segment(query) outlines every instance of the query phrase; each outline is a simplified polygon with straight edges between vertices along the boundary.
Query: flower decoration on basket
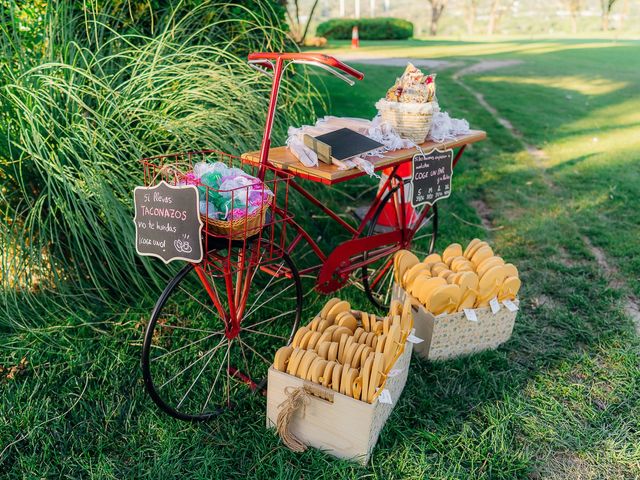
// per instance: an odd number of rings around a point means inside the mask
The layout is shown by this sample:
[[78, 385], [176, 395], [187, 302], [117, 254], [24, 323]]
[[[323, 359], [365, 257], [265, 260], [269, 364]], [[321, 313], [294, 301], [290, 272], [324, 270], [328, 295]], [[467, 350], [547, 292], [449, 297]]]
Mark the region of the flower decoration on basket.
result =
[[200, 209], [201, 216], [207, 224], [210, 233], [219, 234], [239, 238], [257, 233], [264, 224], [267, 209], [273, 200], [273, 193], [261, 180], [248, 174], [239, 168], [228, 166], [221, 162], [208, 163], [203, 161], [194, 165], [193, 170], [185, 175], [180, 183], [196, 185], [199, 191]]
[[385, 98], [379, 100], [375, 105], [383, 120], [391, 124], [398, 134], [417, 143], [424, 142], [429, 132], [433, 114], [440, 111], [436, 96], [436, 74], [425, 75], [410, 62], [401, 77], [397, 78], [395, 83], [388, 91]]

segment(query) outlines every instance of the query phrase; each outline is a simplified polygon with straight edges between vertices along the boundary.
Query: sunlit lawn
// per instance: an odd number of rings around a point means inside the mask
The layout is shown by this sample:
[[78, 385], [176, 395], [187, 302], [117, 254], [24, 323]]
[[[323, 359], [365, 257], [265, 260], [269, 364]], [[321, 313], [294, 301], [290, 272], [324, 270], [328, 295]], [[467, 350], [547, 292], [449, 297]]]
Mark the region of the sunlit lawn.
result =
[[[362, 52], [373, 56], [412, 57], [449, 60], [456, 64], [437, 72], [440, 103], [455, 117], [466, 117], [474, 127], [487, 130], [490, 139], [469, 149], [454, 176], [454, 195], [442, 203], [441, 246], [479, 236], [494, 243], [498, 252], [517, 265], [523, 277], [522, 307], [512, 340], [499, 350], [445, 363], [429, 363], [414, 358], [407, 387], [375, 450], [370, 467], [363, 468], [311, 450], [301, 455], [288, 452], [264, 426], [264, 399], [256, 398], [245, 408], [206, 424], [191, 425], [169, 419], [158, 411], [143, 391], [138, 364], [141, 334], [138, 323], [151, 305], [105, 316], [101, 324], [84, 325], [90, 313], [72, 312], [65, 318], [51, 319], [51, 327], [8, 336], [0, 364], [10, 366], [27, 356], [30, 368], [13, 380], [0, 381], [0, 470], [12, 478], [56, 477], [83, 478], [331, 478], [370, 476], [374, 478], [628, 478], [640, 477], [640, 397], [639, 344], [631, 320], [622, 312], [623, 291], [608, 286], [608, 279], [585, 244], [584, 238], [602, 249], [630, 291], [640, 297], [640, 79], [640, 42], [627, 41], [552, 40], [487, 42], [421, 41], [363, 44]], [[326, 79], [333, 114], [371, 117], [375, 112], [373, 105], [400, 72], [400, 68], [361, 65], [366, 80], [351, 89], [337, 80]], [[525, 141], [542, 149], [546, 156], [537, 161], [451, 77], [458, 69], [483, 59], [520, 60], [520, 64], [464, 77], [462, 81], [477, 91], [521, 132]], [[338, 206], [353, 206], [353, 198], [375, 182], [358, 179], [347, 191], [325, 192], [326, 201]], [[480, 199], [490, 208], [493, 230], [485, 231], [471, 202]], [[364, 297], [350, 288], [343, 293], [359, 308], [369, 308]], [[320, 298], [310, 292], [308, 312], [318, 308]], [[351, 54], [344, 44], [327, 51], [342, 55]], [[331, 231], [316, 227], [327, 240]]]

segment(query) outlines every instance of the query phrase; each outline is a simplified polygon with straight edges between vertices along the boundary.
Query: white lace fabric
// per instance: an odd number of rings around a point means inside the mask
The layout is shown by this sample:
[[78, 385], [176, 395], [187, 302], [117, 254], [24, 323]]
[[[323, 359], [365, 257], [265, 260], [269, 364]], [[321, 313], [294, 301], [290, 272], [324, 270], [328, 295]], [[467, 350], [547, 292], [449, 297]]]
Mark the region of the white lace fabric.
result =
[[[300, 127], [289, 127], [288, 132], [287, 147], [296, 158], [307, 167], [318, 167], [318, 158], [316, 153], [304, 144], [303, 135], [317, 136], [343, 128], [348, 128], [366, 136], [382, 144], [384, 146], [364, 156], [357, 156], [341, 161], [334, 161], [340, 170], [345, 169], [357, 168], [372, 176], [377, 176], [374, 171], [374, 166], [368, 158], [382, 157], [386, 152], [401, 149], [415, 147], [416, 145], [413, 141], [400, 137], [395, 131], [392, 126], [381, 120], [380, 116], [376, 116], [373, 120], [358, 118], [326, 116], [317, 120], [316, 125], [307, 125]], [[445, 112], [434, 112], [430, 134], [431, 138], [437, 142], [441, 142], [469, 132], [469, 123], [463, 119], [453, 119]]]

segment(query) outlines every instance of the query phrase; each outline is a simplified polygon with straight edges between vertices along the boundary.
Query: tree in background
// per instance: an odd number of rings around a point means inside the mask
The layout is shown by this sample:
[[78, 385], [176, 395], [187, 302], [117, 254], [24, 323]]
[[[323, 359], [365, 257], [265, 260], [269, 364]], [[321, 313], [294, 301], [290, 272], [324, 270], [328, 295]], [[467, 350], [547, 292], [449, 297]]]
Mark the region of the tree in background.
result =
[[475, 23], [477, 16], [477, 11], [479, 0], [466, 0], [465, 5], [465, 13], [466, 13], [465, 17], [467, 28], [467, 32], [469, 35], [473, 35], [475, 30]]
[[603, 31], [609, 31], [609, 19], [611, 11], [617, 0], [600, 0], [601, 7], [602, 13], [602, 20], [601, 27]]
[[624, 0], [623, 6], [623, 10], [620, 16], [619, 28], [621, 31], [624, 27], [625, 22], [630, 12], [630, 4], [629, 0]]
[[[487, 29], [487, 35], [493, 35], [497, 31], [500, 20], [505, 11], [509, 8], [507, 4], [503, 4], [502, 0], [492, 0]], [[511, 2], [507, 2], [508, 4], [513, 3]]]
[[298, 45], [303, 45], [307, 36], [309, 28], [315, 14], [319, 0], [314, 0], [310, 9], [309, 14], [305, 21], [303, 21], [301, 15], [300, 0], [280, 0], [280, 4], [285, 8], [286, 13], [289, 24], [291, 37]]
[[577, 33], [577, 19], [582, 7], [581, 0], [564, 0], [565, 3], [569, 11], [571, 23], [572, 31], [573, 35]]
[[430, 29], [429, 31], [431, 36], [435, 36], [437, 33], [437, 29], [438, 23], [447, 4], [448, 0], [428, 0], [431, 7], [431, 12]]

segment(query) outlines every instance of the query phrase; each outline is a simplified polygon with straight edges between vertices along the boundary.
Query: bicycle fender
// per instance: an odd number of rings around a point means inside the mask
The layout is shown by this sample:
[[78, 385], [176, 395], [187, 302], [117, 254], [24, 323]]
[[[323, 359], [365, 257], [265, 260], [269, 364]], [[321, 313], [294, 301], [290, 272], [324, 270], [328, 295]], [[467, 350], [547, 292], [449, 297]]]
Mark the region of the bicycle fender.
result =
[[333, 251], [327, 258], [319, 272], [315, 288], [320, 293], [327, 294], [335, 291], [343, 287], [346, 283], [350, 273], [357, 269], [362, 267], [362, 263], [358, 257], [352, 262], [353, 257], [370, 250], [387, 245], [397, 244], [400, 249], [402, 242], [401, 230], [394, 230], [394, 231], [346, 241], [336, 247]]

